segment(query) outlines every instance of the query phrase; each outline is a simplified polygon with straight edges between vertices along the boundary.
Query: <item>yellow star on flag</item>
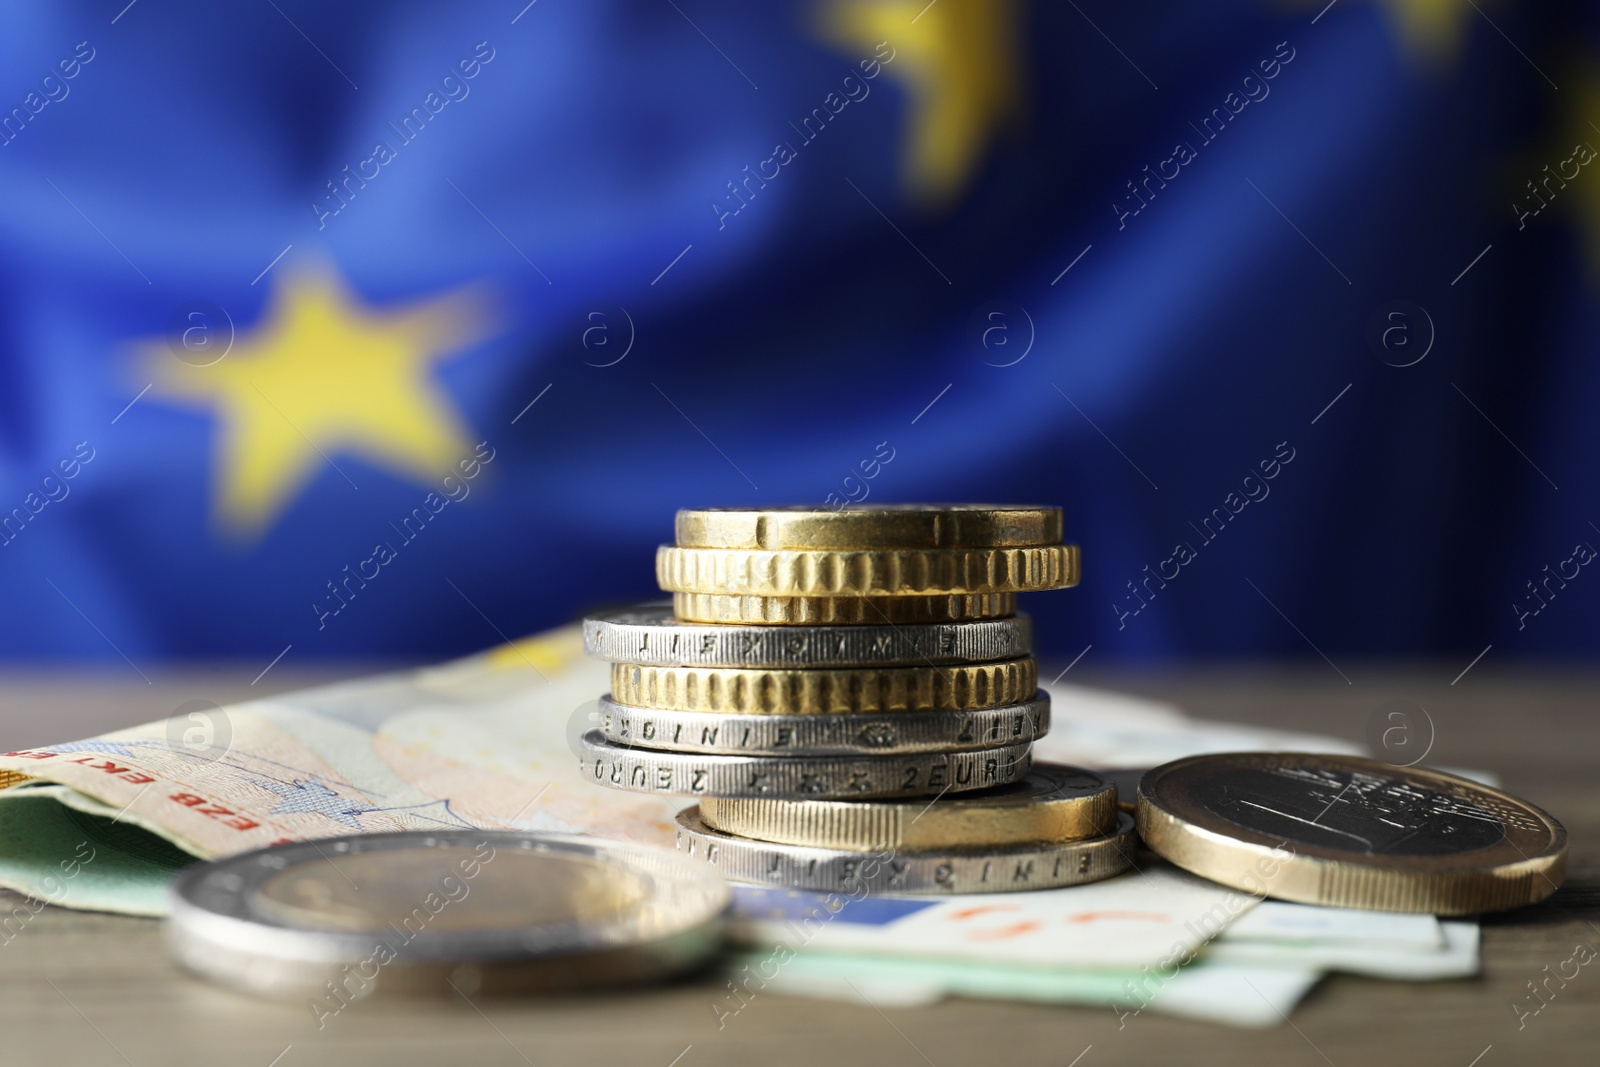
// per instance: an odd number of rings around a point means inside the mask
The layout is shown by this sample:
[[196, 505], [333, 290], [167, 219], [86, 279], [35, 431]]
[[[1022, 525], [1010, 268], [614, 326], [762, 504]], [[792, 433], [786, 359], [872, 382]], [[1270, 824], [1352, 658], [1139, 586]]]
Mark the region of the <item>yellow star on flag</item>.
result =
[[[1414, 53], [1433, 63], [1454, 57], [1459, 53], [1467, 22], [1479, 15], [1469, 0], [1373, 0], [1386, 11], [1398, 35]], [[1325, 9], [1328, 0], [1302, 0], [1302, 7]]]
[[1016, 0], [865, 0], [834, 0], [823, 9], [822, 26], [827, 37], [839, 46], [869, 57], [881, 41], [894, 48], [894, 57], [882, 70], [905, 84], [910, 97], [912, 114], [905, 147], [904, 182], [914, 197], [933, 207], [948, 206], [968, 184], [997, 129], [1016, 118], [1021, 100]]
[[1541, 154], [1539, 170], [1531, 160], [1522, 171], [1523, 186], [1514, 190], [1513, 212], [1518, 216], [1519, 229], [1536, 225], [1531, 219], [1543, 214], [1543, 204], [1552, 204], [1583, 230], [1588, 246], [1592, 282], [1600, 283], [1600, 172], [1600, 154], [1600, 122], [1591, 116], [1600, 117], [1600, 72], [1581, 67], [1564, 76], [1561, 83], [1569, 87], [1561, 94], [1569, 102], [1564, 131], [1570, 142], [1551, 141]]
[[497, 332], [482, 294], [467, 289], [396, 308], [374, 308], [359, 301], [331, 266], [285, 269], [259, 324], [238, 336], [221, 360], [201, 367], [176, 358], [165, 340], [145, 342], [146, 368], [153, 378], [152, 395], [213, 412], [221, 425], [216, 462], [216, 510], [218, 519], [232, 534], [255, 535], [263, 531], [326, 465], [356, 484], [335, 462], [334, 456], [353, 456], [429, 484], [470, 449], [465, 424], [428, 375], [437, 364]]
[[1382, 0], [1403, 37], [1412, 48], [1435, 60], [1445, 56], [1453, 57], [1458, 54], [1465, 31], [1466, 22], [1476, 14], [1467, 0]]

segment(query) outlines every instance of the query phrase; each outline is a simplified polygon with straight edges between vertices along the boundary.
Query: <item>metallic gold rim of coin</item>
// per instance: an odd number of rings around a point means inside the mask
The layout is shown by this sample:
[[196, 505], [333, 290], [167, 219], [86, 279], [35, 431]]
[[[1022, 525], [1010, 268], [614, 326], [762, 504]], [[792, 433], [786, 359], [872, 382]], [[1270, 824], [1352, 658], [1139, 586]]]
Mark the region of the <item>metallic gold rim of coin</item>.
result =
[[599, 732], [614, 742], [676, 752], [784, 756], [854, 755], [956, 752], [1039, 740], [1049, 729], [1049, 698], [1039, 690], [1034, 700], [992, 709], [840, 715], [732, 715], [724, 713], [669, 711], [632, 707], [603, 696], [599, 701]]
[[676, 544], [683, 547], [780, 550], [791, 549], [974, 548], [1026, 547], [1056, 544], [1063, 539], [1063, 516], [1060, 508], [1022, 505], [894, 505], [890, 506], [848, 506], [842, 509], [802, 507], [759, 509], [689, 509], [677, 511], [675, 523]]
[[1032, 697], [1037, 689], [1037, 665], [1031, 656], [988, 663], [933, 666], [845, 668], [748, 668], [670, 667], [623, 663], [613, 663], [611, 699], [635, 708], [744, 715], [875, 714], [904, 711], [973, 710], [1017, 704]]
[[1031, 743], [949, 753], [920, 753], [890, 756], [759, 757], [672, 752], [618, 744], [594, 729], [580, 740], [582, 773], [602, 785], [637, 792], [699, 796], [761, 796], [800, 799], [839, 799], [902, 796], [929, 796], [1006, 784], [1027, 774], [1031, 760]]
[[[1358, 757], [1254, 752], [1195, 756], [1154, 768], [1142, 777], [1135, 806], [1138, 830], [1147, 847], [1177, 866], [1239, 890], [1302, 903], [1373, 910], [1444, 915], [1476, 914], [1534, 903], [1550, 895], [1564, 878], [1567, 849], [1566, 830], [1542, 809], [1510, 795], [1457, 776], [1418, 767], [1399, 767]], [[1427, 793], [1442, 794], [1456, 810], [1433, 809], [1428, 814], [1452, 814], [1481, 821], [1486, 813], [1498, 819], [1502, 837], [1486, 847], [1439, 854], [1410, 854], [1339, 848], [1295, 841], [1235, 821], [1208, 808], [1200, 791], [1221, 774], [1284, 771], [1299, 776], [1344, 776], [1350, 779], [1327, 806], [1331, 809], [1360, 776], [1373, 784], [1355, 795], [1361, 801], [1385, 781], [1398, 783], [1400, 803], [1423, 803]], [[1316, 823], [1257, 804], [1267, 817], [1278, 814], [1286, 826]], [[1317, 833], [1343, 833], [1335, 828], [1317, 825]], [[1323, 780], [1325, 791], [1333, 792], [1336, 781]]]
[[707, 826], [694, 806], [678, 814], [677, 846], [682, 854], [702, 861], [732, 881], [819, 891], [853, 891], [905, 895], [967, 894], [1050, 889], [1102, 880], [1129, 869], [1135, 845], [1133, 817], [1120, 813], [1112, 833], [1080, 841], [968, 850], [901, 851], [892, 849], [864, 852], [761, 842], [721, 832]]
[[1029, 592], [1066, 588], [1079, 581], [1079, 546], [1058, 544], [1032, 547], [988, 549], [785, 550], [781, 551], [693, 548], [664, 545], [658, 549], [656, 574], [661, 589], [672, 592], [749, 596], [918, 596]]
[[[536, 832], [453, 830], [434, 833], [373, 833], [271, 846], [187, 868], [170, 883], [167, 895], [170, 917], [163, 930], [169, 950], [184, 967], [215, 982], [263, 996], [326, 999], [329, 1013], [375, 992], [430, 993], [535, 991], [649, 980], [686, 970], [712, 954], [722, 943], [722, 918], [731, 896], [725, 882], [672, 852], [631, 843]], [[503, 894], [484, 896], [496, 860], [521, 872], [529, 862], [559, 866], [563, 860], [588, 868], [592, 877], [628, 879], [641, 894], [623, 913], [579, 921], [578, 914], [595, 907], [574, 897], [571, 920], [550, 921], [551, 901], [537, 899], [538, 886], [523, 891], [531, 903], [507, 910]], [[410, 901], [404, 879], [427, 872], [416, 888], [415, 912], [395, 916], [342, 911], [337, 902], [300, 904], [273, 897], [272, 884], [304, 872], [322, 872], [335, 881], [362, 862], [387, 864], [395, 852], [399, 873], [386, 879], [383, 893]], [[464, 917], [483, 920], [462, 930]], [[418, 853], [430, 853], [418, 868]]]
[[666, 666], [781, 667], [850, 667], [964, 663], [1014, 658], [1032, 653], [1031, 623], [1027, 615], [952, 623], [911, 623], [903, 625], [849, 625], [786, 627], [693, 623], [675, 619], [671, 603], [661, 602], [590, 616], [583, 621], [586, 654], [607, 661]]
[[698, 812], [702, 821], [711, 830], [764, 842], [851, 851], [978, 849], [1047, 844], [1079, 840], [1107, 833], [1117, 824], [1116, 787], [1092, 771], [1064, 765], [1034, 762], [1027, 776], [1015, 783], [980, 792], [942, 798], [930, 804], [918, 801], [789, 801], [755, 798], [703, 799]]
[[935, 623], [948, 623], [1013, 616], [1016, 612], [1016, 594], [988, 594], [941, 596], [847, 597], [784, 597], [675, 593], [672, 600], [676, 617], [686, 622], [733, 623], [776, 626]]

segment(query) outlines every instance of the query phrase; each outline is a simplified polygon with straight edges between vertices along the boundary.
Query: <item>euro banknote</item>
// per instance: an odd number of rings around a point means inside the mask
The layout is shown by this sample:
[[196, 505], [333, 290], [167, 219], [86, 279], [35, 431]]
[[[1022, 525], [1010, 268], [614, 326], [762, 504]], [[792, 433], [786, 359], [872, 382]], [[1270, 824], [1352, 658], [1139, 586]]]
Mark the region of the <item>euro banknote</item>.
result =
[[[0, 754], [0, 885], [60, 906], [151, 916], [162, 914], [166, 882], [190, 862], [282, 842], [378, 831], [453, 828], [529, 829], [594, 835], [674, 847], [674, 817], [686, 800], [602, 788], [580, 776], [574, 741], [591, 723], [609, 680], [608, 665], [583, 657], [580, 631], [573, 626], [434, 667], [373, 676], [118, 730], [96, 737]], [[871, 897], [819, 924], [805, 893], [742, 888], [733, 928], [748, 953], [728, 984], [746, 990], [712, 1009], [734, 1018], [752, 986], [749, 965], [770, 970], [775, 944], [817, 928], [770, 983], [772, 991], [906, 1004], [957, 995], [1113, 1004], [1123, 1025], [1147, 1009], [1262, 1025], [1281, 1019], [1327, 969], [1415, 978], [1471, 974], [1477, 966], [1476, 925], [1415, 917], [1374, 917], [1256, 900], [1171, 868], [1142, 852], [1135, 871], [1103, 883], [1042, 892], [921, 900]], [[1339, 739], [1192, 719], [1174, 705], [1084, 687], [1052, 685], [1053, 731], [1036, 746], [1036, 758], [1106, 768], [1142, 768], [1195, 752], [1245, 749], [1360, 751]], [[1187, 960], [1165, 979], [1162, 961]]]

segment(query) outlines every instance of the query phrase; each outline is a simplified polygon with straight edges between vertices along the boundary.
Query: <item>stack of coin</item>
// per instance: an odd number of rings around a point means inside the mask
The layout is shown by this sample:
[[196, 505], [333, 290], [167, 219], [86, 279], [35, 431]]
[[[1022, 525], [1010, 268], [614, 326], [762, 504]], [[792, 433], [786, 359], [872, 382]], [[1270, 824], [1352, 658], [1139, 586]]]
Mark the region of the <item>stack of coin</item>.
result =
[[1078, 548], [1063, 543], [1061, 510], [1041, 507], [909, 507], [680, 511], [675, 544], [659, 549], [657, 577], [674, 602], [587, 618], [584, 633], [589, 653], [612, 662], [612, 692], [601, 701], [600, 727], [583, 738], [585, 772], [609, 787], [706, 798], [680, 815], [679, 847], [740, 880], [824, 890], [859, 884], [890, 891], [943, 893], [1048, 887], [1104, 877], [1125, 867], [1133, 820], [1117, 815], [1114, 789], [1091, 772], [1042, 765], [1030, 773], [1031, 744], [1048, 729], [1049, 699], [1038, 689], [1028, 619], [1015, 613], [1016, 593], [1076, 585]]

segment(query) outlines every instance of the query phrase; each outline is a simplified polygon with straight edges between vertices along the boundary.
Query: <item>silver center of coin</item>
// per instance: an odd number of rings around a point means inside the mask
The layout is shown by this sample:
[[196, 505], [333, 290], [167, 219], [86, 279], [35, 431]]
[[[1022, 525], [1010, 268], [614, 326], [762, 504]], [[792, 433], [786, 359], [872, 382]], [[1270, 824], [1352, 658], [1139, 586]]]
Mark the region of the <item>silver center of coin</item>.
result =
[[1504, 838], [1503, 822], [1494, 813], [1462, 799], [1404, 782], [1365, 774], [1316, 769], [1283, 767], [1270, 769], [1239, 769], [1194, 783], [1193, 799], [1197, 804], [1241, 826], [1294, 841], [1332, 848], [1396, 855], [1443, 855], [1489, 847]]
[[460, 845], [346, 855], [327, 862], [293, 866], [265, 879], [252, 900], [259, 914], [302, 929], [357, 933], [383, 933], [425, 916], [417, 936], [437, 937], [464, 932], [619, 922], [639, 912], [650, 892], [650, 882], [635, 871], [561, 853], [497, 850], [486, 864], [476, 850]]

